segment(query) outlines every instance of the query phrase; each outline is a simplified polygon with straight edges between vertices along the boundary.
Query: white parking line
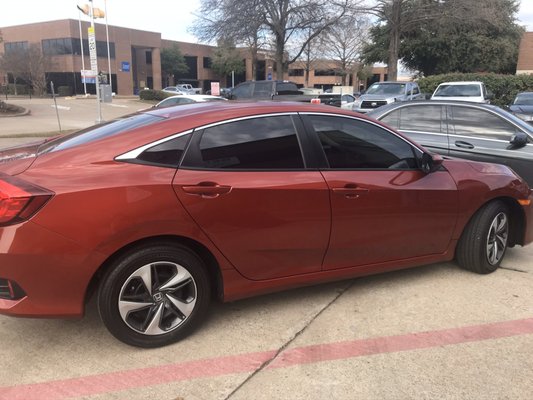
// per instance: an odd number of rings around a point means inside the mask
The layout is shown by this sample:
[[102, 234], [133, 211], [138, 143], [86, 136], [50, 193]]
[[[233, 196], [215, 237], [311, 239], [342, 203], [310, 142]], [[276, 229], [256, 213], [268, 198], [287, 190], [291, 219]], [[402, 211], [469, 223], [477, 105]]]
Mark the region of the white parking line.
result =
[[[70, 107], [58, 105], [57, 106], [58, 109], [65, 110], [70, 110]], [[56, 107], [55, 105], [51, 105], [52, 108], [55, 108]]]

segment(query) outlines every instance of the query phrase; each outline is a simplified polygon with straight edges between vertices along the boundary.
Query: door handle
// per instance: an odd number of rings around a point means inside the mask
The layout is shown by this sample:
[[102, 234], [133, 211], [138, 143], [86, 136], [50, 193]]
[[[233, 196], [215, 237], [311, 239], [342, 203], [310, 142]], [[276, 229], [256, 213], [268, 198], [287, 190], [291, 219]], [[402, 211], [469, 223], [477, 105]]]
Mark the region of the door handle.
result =
[[182, 186], [182, 190], [188, 194], [200, 196], [206, 198], [215, 198], [223, 194], [227, 194], [232, 190], [232, 186], [223, 185], [219, 185], [213, 182], [202, 182], [196, 185], [186, 186]]
[[344, 187], [340, 188], [334, 188], [332, 189], [333, 193], [340, 195], [342, 195], [347, 198], [350, 199], [358, 198], [359, 196], [367, 194], [370, 190], [367, 188], [363, 188], [348, 184]]
[[456, 141], [455, 144], [457, 147], [469, 149], [473, 149], [475, 146], [470, 143], [463, 141]]

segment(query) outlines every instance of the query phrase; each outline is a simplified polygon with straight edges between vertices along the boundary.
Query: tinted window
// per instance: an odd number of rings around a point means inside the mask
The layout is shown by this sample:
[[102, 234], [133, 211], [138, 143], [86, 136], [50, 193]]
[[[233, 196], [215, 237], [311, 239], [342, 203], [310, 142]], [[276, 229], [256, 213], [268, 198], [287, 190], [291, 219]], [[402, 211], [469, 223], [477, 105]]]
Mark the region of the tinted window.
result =
[[516, 128], [511, 124], [499, 117], [485, 110], [468, 107], [462, 107], [452, 106], [452, 112], [455, 129], [455, 134], [466, 136], [480, 137], [494, 139], [509, 141], [512, 135], [516, 132]]
[[481, 92], [480, 85], [474, 84], [455, 85], [449, 84], [451, 85], [440, 85], [434, 95], [434, 96], [451, 97], [466, 97], [481, 96]]
[[348, 118], [324, 116], [310, 116], [310, 120], [319, 138], [330, 167], [340, 169], [377, 169], [392, 168], [405, 169], [417, 167], [412, 146], [397, 136], [373, 124]]
[[147, 114], [135, 114], [101, 124], [93, 126], [83, 130], [56, 139], [42, 145], [39, 149], [39, 154], [62, 150], [88, 143], [115, 135], [125, 131], [130, 130], [163, 120], [163, 118]]
[[247, 98], [251, 97], [251, 93], [252, 85], [248, 83], [244, 84], [242, 84], [236, 87], [232, 90], [232, 96], [236, 98]]
[[443, 106], [434, 106], [411, 106], [400, 108], [400, 113], [399, 130], [406, 130], [422, 132], [439, 133], [446, 133], [446, 130], [442, 123]]
[[205, 129], [201, 135], [198, 148], [192, 148], [188, 151], [183, 163], [184, 167], [215, 169], [296, 169], [305, 168], [294, 126], [290, 116], [277, 116], [251, 119], [224, 124]]
[[255, 83], [254, 92], [254, 97], [269, 98], [271, 97], [272, 93], [272, 83], [270, 82], [257, 82]]
[[178, 166], [191, 135], [187, 134], [165, 142], [150, 148], [146, 150], [137, 157], [137, 160], [143, 161], [147, 163], [162, 166], [176, 167]]

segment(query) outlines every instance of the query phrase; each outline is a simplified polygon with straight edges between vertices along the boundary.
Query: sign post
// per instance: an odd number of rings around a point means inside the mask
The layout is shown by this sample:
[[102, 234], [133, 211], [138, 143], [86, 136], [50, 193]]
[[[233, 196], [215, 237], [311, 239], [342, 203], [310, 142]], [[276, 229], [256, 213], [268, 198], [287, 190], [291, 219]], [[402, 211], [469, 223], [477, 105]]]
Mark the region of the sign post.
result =
[[95, 29], [94, 24], [94, 12], [93, 1], [90, 2], [91, 8], [91, 25], [88, 29], [88, 39], [91, 70], [95, 77], [97, 104], [97, 118], [96, 123], [101, 123], [102, 121], [99, 84], [98, 73], [97, 57], [96, 46]]

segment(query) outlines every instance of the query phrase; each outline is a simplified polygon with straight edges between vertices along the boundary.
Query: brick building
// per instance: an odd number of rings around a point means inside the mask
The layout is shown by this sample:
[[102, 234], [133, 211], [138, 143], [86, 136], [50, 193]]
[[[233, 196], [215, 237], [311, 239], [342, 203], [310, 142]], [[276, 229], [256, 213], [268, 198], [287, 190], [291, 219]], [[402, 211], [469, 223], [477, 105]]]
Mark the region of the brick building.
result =
[[522, 38], [519, 49], [519, 53], [517, 67], [517, 74], [533, 74], [533, 32], [525, 32]]

